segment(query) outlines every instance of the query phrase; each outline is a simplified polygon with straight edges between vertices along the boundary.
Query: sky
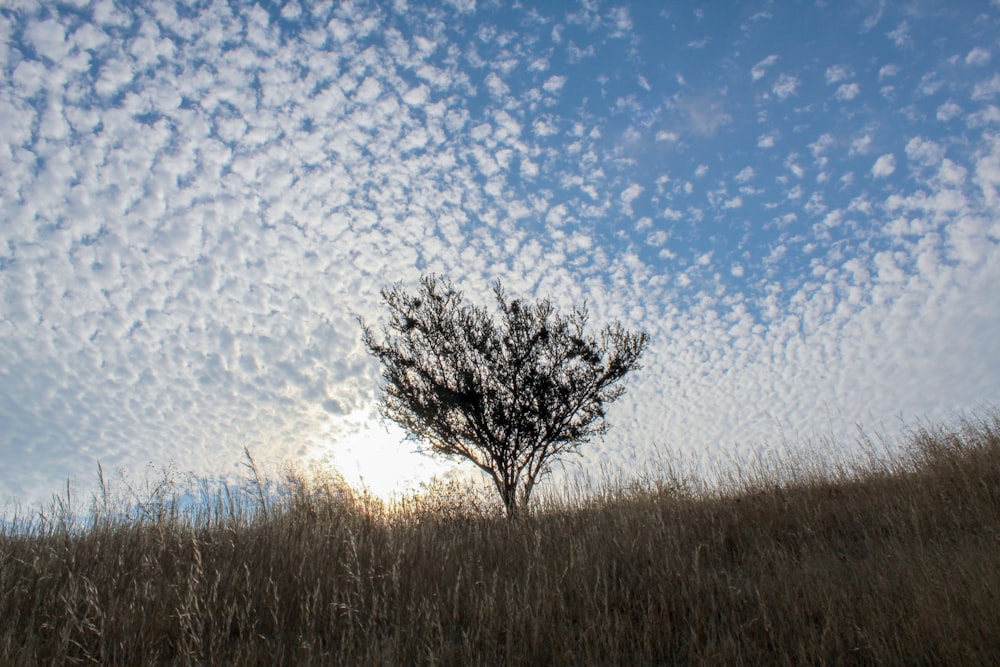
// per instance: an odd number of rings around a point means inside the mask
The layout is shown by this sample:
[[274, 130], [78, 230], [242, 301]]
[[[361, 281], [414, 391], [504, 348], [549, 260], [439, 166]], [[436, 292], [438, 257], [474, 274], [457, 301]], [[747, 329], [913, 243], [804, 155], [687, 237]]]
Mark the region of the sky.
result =
[[567, 470], [631, 473], [658, 450], [706, 467], [793, 447], [852, 447], [859, 428], [887, 433], [1000, 405], [1000, 2], [968, 1], [528, 2], [314, 2], [5, 0], [0, 18], [0, 508], [44, 502], [71, 484], [83, 494], [97, 482], [98, 465], [131, 481], [167, 467], [211, 480], [241, 474], [245, 446], [263, 467], [329, 465], [381, 492], [466, 468], [426, 456], [375, 412], [381, 371], [362, 345], [358, 319], [384, 321], [378, 290], [395, 282], [414, 287], [422, 273], [448, 275], [472, 303], [487, 305], [498, 277], [512, 297], [549, 297], [562, 310], [586, 302], [595, 328], [615, 320], [652, 336], [641, 368], [609, 412], [612, 431], [582, 448]]

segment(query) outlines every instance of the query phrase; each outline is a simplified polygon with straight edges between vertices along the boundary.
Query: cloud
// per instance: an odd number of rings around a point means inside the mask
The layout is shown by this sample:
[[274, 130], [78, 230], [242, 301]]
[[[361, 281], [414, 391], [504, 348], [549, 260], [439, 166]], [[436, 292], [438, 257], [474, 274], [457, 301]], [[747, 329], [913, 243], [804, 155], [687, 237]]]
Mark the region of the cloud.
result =
[[676, 96], [674, 100], [675, 107], [682, 112], [688, 125], [696, 134], [704, 136], [713, 136], [721, 128], [731, 123], [734, 118], [726, 111], [722, 100], [713, 95], [702, 95], [700, 96]]
[[476, 10], [476, 0], [446, 0], [446, 3], [462, 13], [474, 13]]
[[965, 64], [972, 66], [985, 66], [990, 62], [991, 54], [989, 50], [981, 47], [976, 47], [970, 50], [965, 59]]
[[815, 142], [808, 146], [815, 157], [819, 158], [829, 151], [836, 143], [836, 141], [831, 133], [825, 133], [820, 135]]
[[532, 129], [533, 133], [541, 137], [546, 137], [558, 134], [559, 129], [551, 119], [541, 118], [533, 122]]
[[543, 85], [543, 89], [550, 94], [558, 94], [563, 88], [567, 79], [565, 76], [557, 75], [548, 78]]
[[912, 39], [910, 35], [910, 27], [908, 21], [904, 20], [893, 30], [887, 33], [887, 35], [894, 44], [896, 46], [901, 48], [912, 46]]
[[779, 76], [772, 89], [772, 91], [779, 99], [783, 100], [794, 94], [799, 84], [799, 78], [784, 73]]
[[[985, 145], [976, 156], [974, 181], [979, 187], [988, 206], [996, 209], [1000, 204], [1000, 139], [995, 135], [991, 135]], [[997, 237], [996, 225], [994, 225], [993, 236]]]
[[1000, 123], [1000, 108], [994, 105], [989, 105], [979, 111], [968, 114], [966, 121], [967, 126], [971, 128], [979, 128]]
[[669, 236], [665, 230], [657, 230], [647, 235], [646, 239], [646, 243], [654, 247], [660, 247], [668, 240]]
[[618, 6], [610, 9], [608, 13], [608, 17], [613, 27], [611, 35], [615, 37], [621, 37], [631, 32], [634, 26], [628, 7], [622, 6]]
[[843, 84], [838, 87], [835, 95], [836, 99], [843, 101], [848, 101], [854, 99], [860, 92], [860, 86], [856, 83], [851, 83], [849, 84]]
[[919, 136], [911, 139], [905, 147], [907, 158], [924, 166], [936, 166], [941, 164], [944, 158], [944, 150], [940, 145], [932, 141]]
[[842, 65], [834, 65], [826, 69], [825, 76], [827, 84], [833, 84], [847, 79], [851, 77], [849, 69]]
[[762, 78], [766, 75], [768, 69], [777, 62], [778, 58], [777, 54], [771, 54], [754, 65], [751, 70], [751, 77], [754, 82]]
[[994, 74], [989, 80], [981, 81], [976, 83], [973, 88], [971, 99], [975, 101], [982, 101], [991, 99], [1000, 93], [1000, 74]]
[[893, 154], [889, 153], [883, 155], [878, 158], [872, 167], [871, 171], [874, 177], [879, 178], [887, 177], [894, 172], [896, 167], [895, 162], [895, 158]]
[[619, 198], [621, 202], [623, 212], [627, 215], [633, 215], [634, 211], [633, 210], [632, 204], [636, 198], [640, 196], [644, 189], [640, 184], [633, 183], [622, 192]]
[[421, 107], [427, 103], [430, 98], [430, 88], [424, 84], [420, 84], [412, 87], [403, 94], [402, 98], [405, 103], [411, 106]]
[[126, 60], [118, 58], [108, 61], [103, 65], [98, 79], [94, 87], [97, 93], [104, 97], [110, 97], [116, 94], [132, 81], [135, 75], [132, 65]]
[[899, 68], [896, 64], [885, 65], [879, 68], [879, 79], [880, 81], [886, 78], [897, 76], [899, 72]]
[[886, 0], [879, 0], [875, 11], [863, 20], [861, 32], [864, 33], [873, 29], [880, 21], [884, 13], [886, 5]]
[[850, 155], [860, 154], [864, 155], [869, 153], [873, 142], [872, 136], [866, 133], [853, 139], [851, 142]]
[[947, 102], [938, 107], [936, 114], [936, 118], [941, 121], [948, 121], [957, 117], [963, 113], [963, 111], [961, 107], [953, 102]]

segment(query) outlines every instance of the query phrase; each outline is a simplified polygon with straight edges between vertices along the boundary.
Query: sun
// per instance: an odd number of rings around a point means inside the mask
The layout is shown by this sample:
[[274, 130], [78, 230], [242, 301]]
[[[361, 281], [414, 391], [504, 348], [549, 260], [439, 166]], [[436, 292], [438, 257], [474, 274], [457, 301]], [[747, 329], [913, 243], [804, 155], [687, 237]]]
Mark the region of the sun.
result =
[[383, 423], [372, 417], [368, 411], [360, 410], [350, 414], [332, 427], [330, 432], [317, 441], [318, 449], [316, 458], [335, 467], [348, 484], [386, 500], [417, 490], [421, 484], [454, 471], [455, 463], [420, 451], [418, 443], [405, 441], [405, 432], [395, 425]]

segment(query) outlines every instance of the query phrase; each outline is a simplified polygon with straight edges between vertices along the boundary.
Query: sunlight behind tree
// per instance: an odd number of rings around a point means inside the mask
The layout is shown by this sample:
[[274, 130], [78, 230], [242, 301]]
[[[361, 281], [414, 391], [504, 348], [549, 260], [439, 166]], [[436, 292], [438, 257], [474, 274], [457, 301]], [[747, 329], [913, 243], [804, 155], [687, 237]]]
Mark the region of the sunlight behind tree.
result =
[[405, 432], [393, 424], [383, 424], [369, 415], [368, 411], [356, 411], [345, 419], [338, 432], [332, 432], [317, 440], [317, 448], [313, 459], [321, 464], [335, 467], [353, 488], [366, 490], [379, 498], [386, 499], [413, 491], [436, 476], [441, 477], [455, 471], [455, 464], [435, 458], [417, 451], [413, 443], [404, 442]]

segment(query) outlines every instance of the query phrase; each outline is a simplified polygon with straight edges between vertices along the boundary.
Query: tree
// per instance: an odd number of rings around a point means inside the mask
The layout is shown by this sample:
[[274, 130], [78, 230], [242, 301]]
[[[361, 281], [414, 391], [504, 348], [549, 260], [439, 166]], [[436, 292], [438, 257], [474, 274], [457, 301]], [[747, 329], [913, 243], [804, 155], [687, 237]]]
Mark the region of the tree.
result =
[[508, 299], [499, 280], [493, 286], [499, 314], [498, 323], [487, 309], [466, 304], [447, 278], [422, 276], [418, 294], [408, 294], [398, 283], [380, 293], [391, 314], [380, 340], [362, 319], [364, 346], [381, 361], [384, 384], [380, 398], [380, 414], [402, 426], [410, 439], [427, 441], [437, 453], [468, 459], [490, 476], [502, 500], [507, 518], [513, 519], [528, 505], [534, 485], [548, 472], [552, 461], [574, 451], [587, 440], [608, 430], [604, 408], [624, 394], [624, 376], [640, 367], [638, 361], [649, 341], [648, 334], [627, 332], [619, 321], [606, 326], [595, 339], [584, 330], [589, 316], [585, 307], [576, 308], [566, 317], [559, 315], [547, 298], [532, 304]]

